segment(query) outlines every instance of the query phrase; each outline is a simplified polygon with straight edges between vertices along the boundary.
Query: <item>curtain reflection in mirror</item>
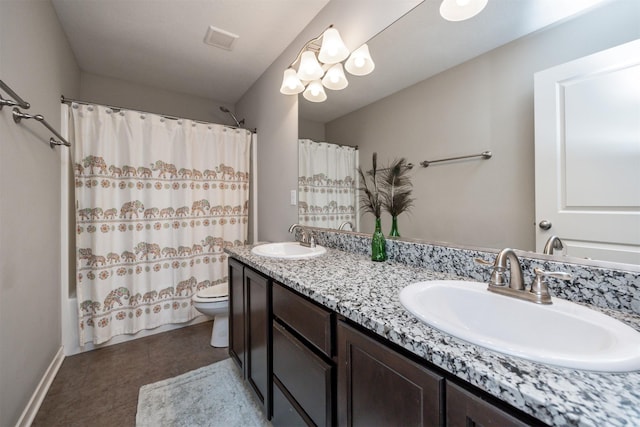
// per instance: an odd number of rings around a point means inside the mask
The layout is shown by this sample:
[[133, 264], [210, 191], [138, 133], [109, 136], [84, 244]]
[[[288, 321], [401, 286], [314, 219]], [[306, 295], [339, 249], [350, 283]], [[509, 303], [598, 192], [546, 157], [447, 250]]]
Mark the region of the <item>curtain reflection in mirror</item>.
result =
[[300, 139], [298, 144], [299, 168], [298, 197], [299, 223], [307, 226], [338, 229], [344, 222], [350, 222], [357, 229], [358, 220], [356, 190], [356, 170], [358, 166], [358, 148], [323, 142], [317, 142], [307, 139]]

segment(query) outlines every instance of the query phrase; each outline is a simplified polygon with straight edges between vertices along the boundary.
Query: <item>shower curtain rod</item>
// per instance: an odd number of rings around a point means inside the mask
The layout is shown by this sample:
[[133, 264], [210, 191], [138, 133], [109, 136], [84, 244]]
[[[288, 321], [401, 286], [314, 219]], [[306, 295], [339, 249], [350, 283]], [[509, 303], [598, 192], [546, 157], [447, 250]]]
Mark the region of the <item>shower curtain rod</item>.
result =
[[310, 138], [299, 138], [305, 140], [309, 140], [316, 143], [323, 143], [336, 145], [341, 147], [345, 147], [354, 148], [355, 150], [359, 150], [358, 144], [354, 146], [346, 144], [341, 144], [325, 141], [317, 141]]
[[[75, 99], [67, 98], [63, 95], [61, 95], [61, 103], [70, 105], [74, 103], [85, 105], [93, 105], [95, 104], [102, 105], [113, 110], [121, 111], [122, 110], [129, 110], [139, 112], [141, 113], [154, 114], [158, 115], [166, 119], [173, 120], [190, 120], [194, 122], [207, 125], [216, 123], [206, 122], [199, 120], [178, 117], [162, 114], [141, 111], [134, 109], [109, 105], [102, 104], [79, 100]], [[245, 130], [251, 133], [257, 133], [257, 129], [247, 129], [234, 126], [226, 125], [221, 125], [228, 128], [235, 129]]]

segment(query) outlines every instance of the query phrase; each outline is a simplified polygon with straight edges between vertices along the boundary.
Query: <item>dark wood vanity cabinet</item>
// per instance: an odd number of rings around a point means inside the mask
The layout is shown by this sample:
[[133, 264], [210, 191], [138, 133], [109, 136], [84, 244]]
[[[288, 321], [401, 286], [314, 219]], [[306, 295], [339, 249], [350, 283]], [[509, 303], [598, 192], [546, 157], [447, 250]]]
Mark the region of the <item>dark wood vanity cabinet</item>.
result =
[[473, 387], [459, 386], [460, 381], [450, 374], [428, 366], [392, 344], [339, 316], [334, 312], [230, 257], [229, 262], [230, 335], [229, 352], [240, 368], [274, 427], [311, 426], [458, 426], [473, 427], [545, 425], [481, 391], [475, 392]]
[[229, 350], [230, 354], [241, 368], [245, 379], [249, 384], [264, 408], [265, 414], [270, 418], [271, 398], [271, 296], [271, 280], [267, 277], [231, 259], [229, 259], [229, 293], [230, 297], [229, 330], [230, 337]]
[[229, 271], [228, 275], [229, 293], [229, 354], [239, 367], [245, 374], [245, 297], [244, 274], [244, 265], [230, 257], [228, 261]]
[[272, 422], [274, 426], [287, 426], [304, 425], [327, 426], [335, 425], [335, 365], [332, 359], [333, 345], [334, 314], [279, 284], [273, 282], [273, 383], [274, 397]]
[[338, 353], [338, 424], [344, 426], [444, 426], [444, 378], [423, 366], [418, 364], [343, 322], [338, 322], [337, 331]]

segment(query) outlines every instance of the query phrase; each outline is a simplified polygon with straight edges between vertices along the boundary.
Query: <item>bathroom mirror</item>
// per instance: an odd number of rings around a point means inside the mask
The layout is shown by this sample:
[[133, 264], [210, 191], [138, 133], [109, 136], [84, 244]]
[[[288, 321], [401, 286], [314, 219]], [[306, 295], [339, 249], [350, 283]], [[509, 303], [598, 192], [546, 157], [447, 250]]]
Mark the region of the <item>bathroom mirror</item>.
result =
[[[535, 211], [533, 75], [537, 72], [638, 38], [637, 19], [640, 8], [636, 2], [625, 0], [590, 2], [522, 1], [494, 0], [473, 20], [452, 24], [441, 19], [437, 12], [439, 1], [425, 1], [371, 40], [369, 46], [377, 68], [368, 78], [352, 78], [347, 89], [329, 93], [326, 103], [313, 104], [299, 98], [300, 136], [339, 144], [359, 145], [362, 168], [370, 165], [372, 152], [377, 152], [381, 163], [403, 156], [416, 166], [422, 161], [493, 151], [490, 160], [472, 159], [414, 168], [412, 175], [416, 205], [411, 213], [399, 216], [400, 233], [404, 238], [450, 243], [454, 245], [500, 249], [508, 246], [535, 252], [535, 234], [538, 226]], [[580, 3], [586, 9], [569, 11], [566, 17], [554, 16], [537, 31], [526, 21], [536, 15], [535, 5], [547, 7], [552, 3]], [[522, 33], [513, 38], [499, 39], [494, 47], [487, 44], [488, 27], [509, 33], [511, 25], [521, 27]], [[359, 232], [372, 232], [374, 218], [363, 216]], [[429, 51], [428, 65], [418, 65], [418, 52]], [[409, 37], [414, 31], [426, 48], [418, 50]], [[403, 81], [400, 87], [374, 81]], [[383, 216], [383, 229], [391, 226], [390, 218]]]

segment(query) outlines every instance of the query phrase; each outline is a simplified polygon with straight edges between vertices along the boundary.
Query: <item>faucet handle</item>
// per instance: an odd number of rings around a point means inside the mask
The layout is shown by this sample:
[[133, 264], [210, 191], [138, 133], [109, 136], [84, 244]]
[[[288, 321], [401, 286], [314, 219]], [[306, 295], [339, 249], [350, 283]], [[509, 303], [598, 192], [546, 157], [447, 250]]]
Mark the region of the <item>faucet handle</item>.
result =
[[536, 276], [536, 279], [544, 277], [551, 277], [567, 281], [572, 279], [572, 275], [568, 273], [564, 272], [554, 271], [556, 272], [550, 272], [543, 270], [539, 268], [534, 268], [534, 272]]
[[474, 258], [474, 262], [481, 265], [486, 266], [493, 266], [494, 264], [494, 262], [488, 261], [481, 258]]
[[571, 274], [564, 272], [549, 272], [538, 268], [534, 268], [535, 278], [531, 285], [530, 292], [536, 295], [536, 303], [545, 304], [550, 304], [552, 303], [550, 294], [548, 290], [548, 286], [545, 280], [546, 276], [568, 281], [572, 278]]
[[474, 261], [478, 264], [485, 266], [491, 267], [493, 268], [489, 282], [489, 286], [496, 286], [503, 287], [508, 285], [508, 280], [506, 274], [506, 269], [502, 266], [498, 265], [497, 259], [493, 262], [489, 261], [479, 258], [474, 258]]

